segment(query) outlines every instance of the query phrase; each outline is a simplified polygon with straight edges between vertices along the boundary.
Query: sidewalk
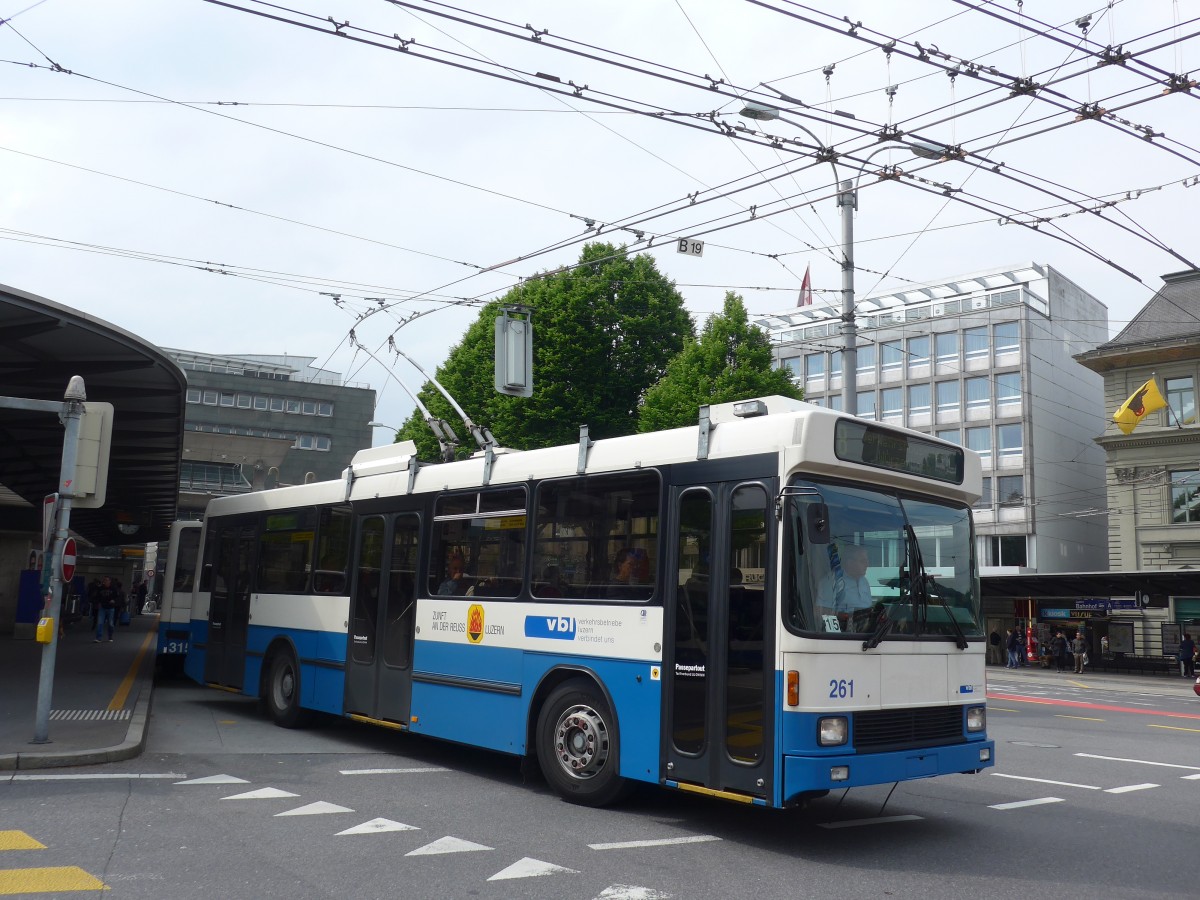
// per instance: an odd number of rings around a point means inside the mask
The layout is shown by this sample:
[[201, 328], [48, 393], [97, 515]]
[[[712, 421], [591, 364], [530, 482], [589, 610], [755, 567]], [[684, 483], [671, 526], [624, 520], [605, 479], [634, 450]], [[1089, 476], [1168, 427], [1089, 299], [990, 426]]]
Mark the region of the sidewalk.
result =
[[72, 624], [58, 641], [47, 743], [33, 744], [43, 646], [35, 641], [0, 637], [0, 771], [95, 764], [127, 759], [139, 755], [144, 747], [152, 690], [159, 618], [158, 614], [134, 616], [129, 626], [118, 626], [112, 642], [94, 643], [89, 618]]
[[989, 684], [1002, 679], [1018, 679], [1038, 683], [1051, 683], [1130, 692], [1141, 692], [1198, 699], [1193, 689], [1194, 678], [1184, 678], [1177, 674], [1143, 674], [1124, 671], [1094, 671], [1089, 669], [1082, 674], [1075, 674], [1070, 671], [1059, 673], [1054, 669], [1031, 666], [1009, 669], [1002, 665], [990, 664], [985, 668]]

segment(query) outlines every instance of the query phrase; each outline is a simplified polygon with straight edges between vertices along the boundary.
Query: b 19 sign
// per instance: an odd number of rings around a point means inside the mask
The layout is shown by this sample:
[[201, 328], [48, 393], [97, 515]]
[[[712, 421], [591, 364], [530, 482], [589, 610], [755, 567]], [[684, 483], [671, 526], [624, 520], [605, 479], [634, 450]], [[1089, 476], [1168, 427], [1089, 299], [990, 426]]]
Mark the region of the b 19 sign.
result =
[[699, 256], [703, 256], [704, 242], [699, 240], [689, 239], [679, 239], [677, 246], [677, 253]]

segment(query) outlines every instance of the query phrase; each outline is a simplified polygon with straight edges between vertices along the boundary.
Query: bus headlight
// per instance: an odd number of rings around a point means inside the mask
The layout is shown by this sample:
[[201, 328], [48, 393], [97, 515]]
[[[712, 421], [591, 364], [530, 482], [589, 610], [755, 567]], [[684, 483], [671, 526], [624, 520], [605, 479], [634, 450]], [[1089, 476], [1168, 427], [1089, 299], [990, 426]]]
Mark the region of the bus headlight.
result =
[[843, 717], [825, 717], [818, 720], [818, 742], [820, 746], [835, 746], [847, 743], [848, 737], [848, 720]]
[[967, 732], [979, 732], [985, 730], [986, 726], [986, 716], [985, 707], [979, 706], [968, 707], [966, 711]]

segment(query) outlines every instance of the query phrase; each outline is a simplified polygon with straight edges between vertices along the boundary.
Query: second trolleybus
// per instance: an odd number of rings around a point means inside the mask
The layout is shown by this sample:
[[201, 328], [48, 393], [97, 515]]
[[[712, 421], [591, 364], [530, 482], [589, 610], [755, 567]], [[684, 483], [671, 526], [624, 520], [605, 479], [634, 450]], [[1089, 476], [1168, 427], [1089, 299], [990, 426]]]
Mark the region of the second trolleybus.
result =
[[215, 499], [206, 514], [185, 669], [198, 682], [263, 698], [276, 723], [293, 727], [317, 711], [506, 753], [535, 756], [550, 785], [567, 800], [595, 805], [613, 801], [637, 781], [769, 807], [795, 806], [835, 788], [979, 771], [994, 764], [986, 727], [984, 653], [971, 506], [982, 489], [979, 457], [938, 439], [778, 397], [703, 408], [697, 426], [544, 449], [517, 453], [489, 448], [459, 462], [420, 465], [411, 442], [360, 451], [340, 480]]

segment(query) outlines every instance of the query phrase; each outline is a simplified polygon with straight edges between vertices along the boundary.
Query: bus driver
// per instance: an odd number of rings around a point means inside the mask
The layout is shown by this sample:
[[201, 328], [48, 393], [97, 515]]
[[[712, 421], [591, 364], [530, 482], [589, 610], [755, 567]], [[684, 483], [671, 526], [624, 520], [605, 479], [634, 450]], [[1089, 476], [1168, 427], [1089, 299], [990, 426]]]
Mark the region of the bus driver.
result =
[[871, 607], [874, 601], [869, 580], [865, 577], [869, 561], [866, 548], [857, 544], [843, 544], [840, 548], [841, 571], [835, 570], [821, 579], [816, 604], [820, 615], [836, 615], [843, 626], [855, 611]]

